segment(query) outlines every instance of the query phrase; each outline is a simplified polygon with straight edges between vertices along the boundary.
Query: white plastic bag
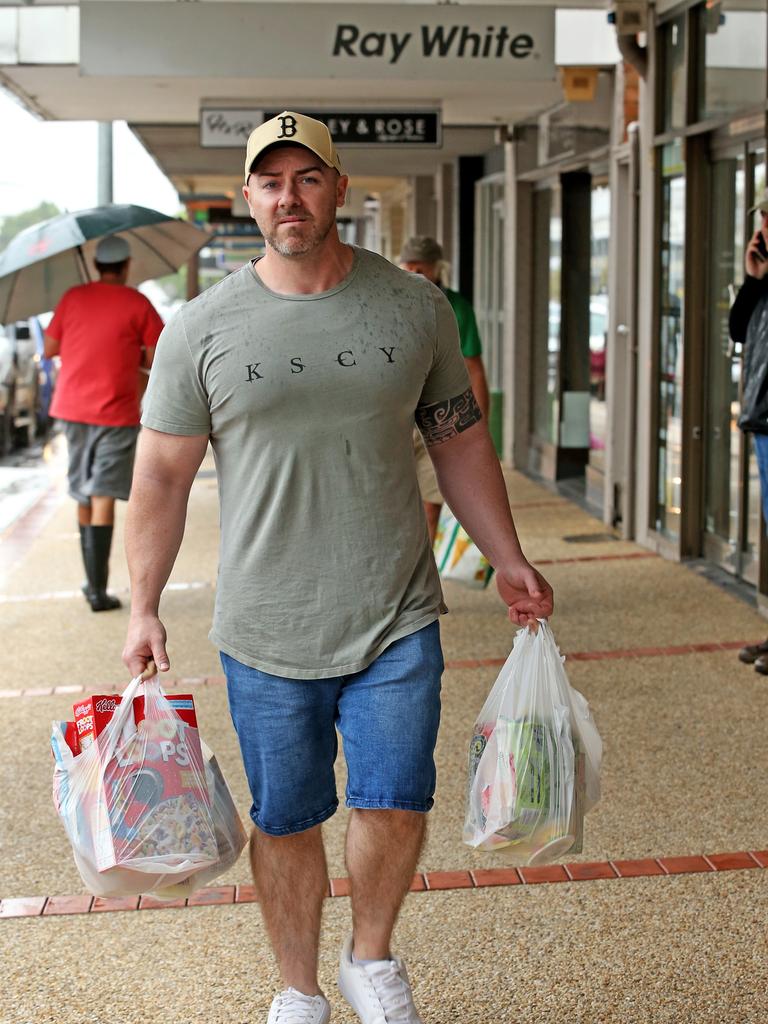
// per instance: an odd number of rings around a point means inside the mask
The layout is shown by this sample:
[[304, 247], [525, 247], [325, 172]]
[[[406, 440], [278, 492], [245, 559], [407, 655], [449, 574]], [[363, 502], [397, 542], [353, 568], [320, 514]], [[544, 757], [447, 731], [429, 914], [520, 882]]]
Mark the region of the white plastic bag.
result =
[[536, 632], [527, 627], [517, 632], [512, 649], [478, 717], [470, 746], [467, 809], [463, 838], [470, 847], [490, 850], [506, 847], [510, 861], [523, 864], [543, 863], [581, 849], [583, 815], [599, 801], [602, 744], [585, 698], [570, 686], [551, 630], [545, 620], [540, 620]]
[[[185, 723], [169, 704], [156, 676], [146, 681], [139, 677], [130, 682], [105, 729], [91, 745], [75, 756], [65, 742], [60, 723], [53, 723], [51, 741], [55, 759], [53, 801], [72, 846], [75, 862], [87, 888], [97, 896], [125, 896], [151, 892], [195, 878], [195, 888], [233, 864], [245, 842], [245, 833], [212, 754], [204, 760], [198, 730]], [[144, 696], [143, 719], [135, 724], [133, 701], [140, 693]]]
[[441, 578], [455, 581], [475, 589], [484, 589], [488, 584], [493, 574], [493, 569], [450, 510], [444, 503], [439, 520], [434, 545], [435, 559]]

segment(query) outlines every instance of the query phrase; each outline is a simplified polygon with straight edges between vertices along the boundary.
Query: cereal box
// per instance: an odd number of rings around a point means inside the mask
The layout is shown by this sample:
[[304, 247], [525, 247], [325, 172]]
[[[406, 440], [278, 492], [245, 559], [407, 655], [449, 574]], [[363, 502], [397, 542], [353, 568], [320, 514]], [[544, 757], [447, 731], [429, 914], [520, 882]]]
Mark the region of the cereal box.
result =
[[[204, 864], [217, 858], [217, 848], [209, 807], [210, 803], [192, 697], [187, 694], [166, 699], [176, 713], [155, 713], [145, 718], [143, 697], [134, 698], [134, 720], [131, 731], [125, 730], [112, 751], [99, 748], [100, 757], [110, 757], [103, 767], [103, 796], [99, 799], [94, 836], [98, 871], [138, 862], [182, 862], [189, 860]], [[91, 714], [97, 735], [104, 726], [103, 716], [111, 713], [108, 706], [99, 706], [103, 698], [97, 695], [92, 700]], [[107, 700], [114, 702], [113, 711], [120, 699], [110, 696]], [[88, 717], [88, 709], [84, 709], [82, 717]]]
[[[122, 699], [120, 695], [93, 695], [76, 702], [73, 706], [79, 749], [85, 749], [102, 733]], [[193, 697], [189, 693], [170, 696], [166, 695], [166, 699], [182, 720], [192, 727], [197, 728], [197, 723]], [[144, 719], [144, 697], [140, 695], [133, 700], [134, 720], [136, 725]]]

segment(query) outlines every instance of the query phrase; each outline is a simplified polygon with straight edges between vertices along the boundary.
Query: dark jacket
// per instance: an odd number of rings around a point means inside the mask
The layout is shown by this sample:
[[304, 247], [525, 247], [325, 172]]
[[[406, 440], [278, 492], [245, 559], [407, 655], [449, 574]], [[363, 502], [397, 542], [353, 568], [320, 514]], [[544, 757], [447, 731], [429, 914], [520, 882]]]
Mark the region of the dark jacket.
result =
[[737, 424], [743, 431], [768, 434], [768, 277], [761, 280], [747, 276], [730, 311], [729, 318], [729, 334], [734, 342], [743, 344], [744, 380], [740, 417]]

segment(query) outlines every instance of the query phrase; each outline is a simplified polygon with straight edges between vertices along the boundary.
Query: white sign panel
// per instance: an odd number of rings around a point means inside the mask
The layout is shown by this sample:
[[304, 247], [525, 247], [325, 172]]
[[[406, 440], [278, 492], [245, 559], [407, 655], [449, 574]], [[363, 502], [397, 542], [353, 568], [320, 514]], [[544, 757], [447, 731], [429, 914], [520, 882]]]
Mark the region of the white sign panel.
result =
[[240, 148], [245, 145], [251, 132], [264, 121], [264, 111], [250, 108], [203, 108], [200, 112], [200, 145], [206, 148]]
[[511, 81], [554, 79], [554, 7], [448, 5], [318, 4], [170, 3], [82, 0], [80, 7], [80, 70], [83, 75], [114, 76], [166, 76], [304, 79], [323, 77], [358, 79]]

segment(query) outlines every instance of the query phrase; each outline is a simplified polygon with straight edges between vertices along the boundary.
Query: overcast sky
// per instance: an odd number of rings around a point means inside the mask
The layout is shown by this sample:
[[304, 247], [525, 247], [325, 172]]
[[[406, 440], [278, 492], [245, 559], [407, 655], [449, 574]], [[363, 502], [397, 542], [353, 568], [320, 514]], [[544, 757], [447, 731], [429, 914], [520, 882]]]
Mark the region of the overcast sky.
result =
[[[6, 92], [0, 90], [0, 137], [3, 141], [3, 155], [0, 164], [0, 218], [36, 207], [41, 201], [52, 201], [62, 209], [74, 210], [97, 205], [97, 126], [95, 122], [48, 122], [39, 120], [27, 112]], [[116, 122], [114, 128], [114, 203], [136, 203], [169, 214], [176, 214], [180, 207], [176, 191], [124, 122]]]

